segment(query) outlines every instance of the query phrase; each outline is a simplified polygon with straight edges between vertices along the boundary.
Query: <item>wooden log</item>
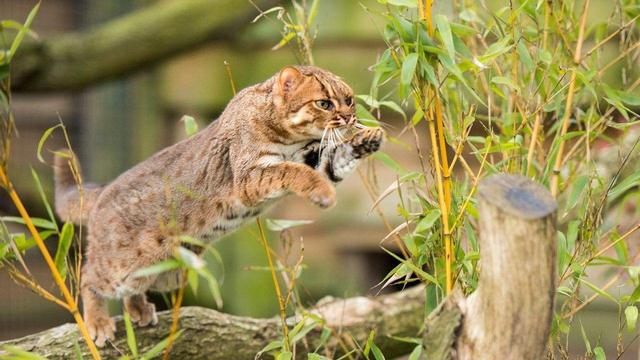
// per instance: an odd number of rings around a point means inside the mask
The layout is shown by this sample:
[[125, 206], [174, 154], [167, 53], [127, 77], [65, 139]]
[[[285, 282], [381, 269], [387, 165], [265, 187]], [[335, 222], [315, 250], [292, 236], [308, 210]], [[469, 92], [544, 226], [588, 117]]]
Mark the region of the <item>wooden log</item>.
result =
[[[324, 348], [330, 352], [319, 351], [330, 358], [338, 358], [347, 350], [355, 349], [355, 342], [363, 346], [371, 330], [376, 329], [375, 342], [386, 355], [391, 357], [409, 353], [415, 345], [400, 341], [391, 336], [414, 337], [421, 331], [424, 314], [424, 287], [418, 286], [401, 292], [374, 298], [360, 297], [324, 300], [310, 311], [324, 318], [327, 325], [335, 331]], [[180, 313], [180, 328], [183, 332], [172, 349], [171, 359], [208, 360], [253, 359], [260, 350], [272, 341], [281, 339], [280, 320], [275, 318], [269, 319], [259, 319], [229, 315], [201, 307], [183, 307]], [[75, 359], [74, 344], [78, 342], [86, 360], [90, 357], [75, 324], [65, 324], [36, 334], [0, 343], [0, 359], [3, 345], [12, 345], [41, 355], [52, 360]], [[155, 327], [135, 328], [139, 353], [144, 353], [167, 337], [171, 323], [171, 311], [164, 311], [159, 314], [159, 322]], [[122, 354], [129, 352], [122, 318], [118, 317], [116, 339], [112, 346], [108, 345], [100, 351], [104, 359], [118, 359]], [[320, 343], [321, 329], [315, 329], [306, 336], [306, 345], [301, 342], [297, 344], [297, 358], [307, 359], [306, 353], [314, 350]], [[339, 338], [346, 342], [345, 349], [337, 344]], [[288, 322], [292, 327], [297, 320], [290, 318]], [[264, 359], [271, 358], [265, 354]]]
[[524, 177], [516, 175], [498, 174], [484, 179], [478, 188], [479, 218], [479, 236], [481, 256], [480, 276], [477, 290], [468, 298], [458, 302], [464, 318], [457, 347], [458, 360], [506, 359], [537, 360], [543, 358], [552, 320], [556, 272], [556, 203], [548, 191], [540, 185]]

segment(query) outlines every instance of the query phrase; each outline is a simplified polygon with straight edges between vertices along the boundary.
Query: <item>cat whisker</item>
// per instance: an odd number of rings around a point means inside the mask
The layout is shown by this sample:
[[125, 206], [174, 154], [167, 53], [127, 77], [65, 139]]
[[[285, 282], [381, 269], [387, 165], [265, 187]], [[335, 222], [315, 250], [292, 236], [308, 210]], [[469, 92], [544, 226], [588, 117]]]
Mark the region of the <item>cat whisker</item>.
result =
[[320, 148], [319, 152], [322, 153], [322, 152], [324, 145], [325, 138], [329, 129], [326, 127], [325, 126], [321, 139], [320, 144]]

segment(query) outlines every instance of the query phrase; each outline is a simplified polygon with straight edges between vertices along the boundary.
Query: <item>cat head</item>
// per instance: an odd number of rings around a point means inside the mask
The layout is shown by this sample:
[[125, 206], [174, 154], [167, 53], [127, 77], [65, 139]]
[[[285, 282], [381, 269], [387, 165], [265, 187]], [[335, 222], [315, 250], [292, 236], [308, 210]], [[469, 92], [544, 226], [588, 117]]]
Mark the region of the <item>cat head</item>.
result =
[[290, 135], [299, 139], [321, 139], [326, 136], [340, 136], [340, 131], [356, 124], [355, 108], [355, 102], [353, 98], [353, 90], [339, 77], [325, 70], [311, 66], [286, 66], [275, 77], [272, 92], [278, 118], [278, 126], [287, 131]]

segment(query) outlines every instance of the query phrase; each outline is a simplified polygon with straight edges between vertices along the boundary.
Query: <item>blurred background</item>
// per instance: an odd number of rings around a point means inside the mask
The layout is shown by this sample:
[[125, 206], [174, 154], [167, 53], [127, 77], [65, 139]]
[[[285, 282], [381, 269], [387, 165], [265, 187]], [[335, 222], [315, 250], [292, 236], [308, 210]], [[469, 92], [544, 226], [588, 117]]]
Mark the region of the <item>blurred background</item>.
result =
[[[45, 209], [34, 186], [30, 166], [38, 172], [51, 202], [53, 184], [51, 166], [38, 162], [36, 155], [38, 142], [44, 131], [63, 120], [82, 165], [85, 181], [105, 183], [157, 151], [185, 137], [184, 124], [179, 121], [183, 114], [194, 116], [201, 128], [215, 119], [233, 95], [224, 62], [229, 64], [238, 89], [261, 82], [287, 64], [298, 63], [294, 46], [272, 52], [271, 47], [279, 41], [281, 24], [266, 20], [250, 23], [259, 11], [252, 9], [247, 18], [217, 39], [126, 76], [73, 92], [14, 92], [13, 104], [19, 135], [15, 140], [10, 168], [13, 181], [33, 216], [46, 217]], [[270, 218], [314, 220], [312, 224], [293, 229], [290, 233], [296, 258], [303, 241], [305, 267], [300, 283], [301, 295], [308, 306], [326, 295], [345, 297], [363, 294], [376, 295], [380, 288], [375, 286], [396, 264], [395, 260], [381, 250], [378, 243], [389, 232], [376, 213], [369, 210], [373, 202], [356, 173], [338, 186], [338, 205], [330, 211], [320, 211], [304, 201], [291, 196], [276, 206], [265, 216]], [[368, 69], [385, 47], [376, 23], [356, 0], [321, 0], [317, 20], [319, 35], [314, 46], [315, 63], [341, 76], [360, 94], [368, 93], [371, 79]], [[224, 263], [216, 266], [215, 272], [222, 281], [223, 312], [256, 317], [271, 317], [277, 313], [277, 304], [269, 273], [261, 269], [267, 262], [253, 223], [216, 244]], [[43, 38], [89, 28], [152, 3], [148, 0], [44, 0], [33, 26], [34, 31]], [[72, 320], [68, 313], [12, 282], [6, 272], [0, 272], [0, 340], [23, 336]], [[605, 348], [615, 353], [619, 309], [604, 301], [592, 304], [582, 316], [582, 322], [590, 338], [599, 338]], [[411, 146], [389, 141], [382, 149], [407, 169], [418, 169], [417, 155]], [[0, 19], [13, 19], [22, 22], [36, 2], [31, 0], [0, 0]], [[54, 285], [39, 253], [33, 250], [25, 257], [41, 283], [53, 289]], [[206, 287], [202, 286], [198, 294], [188, 293], [186, 304], [214, 307]], [[396, 214], [394, 197], [390, 197], [380, 205], [394, 228], [401, 220]], [[376, 164], [379, 188], [385, 189], [396, 177], [382, 165]], [[383, 113], [383, 119], [392, 135], [402, 129], [402, 119], [391, 113]], [[0, 195], [0, 216], [15, 215], [16, 211], [3, 191]], [[47, 142], [45, 149], [53, 150], [64, 146], [63, 138], [58, 134]], [[638, 359], [637, 342], [623, 359]], [[575, 332], [575, 350], [581, 351], [580, 332]], [[448, 12], [446, 1], [440, 1], [435, 11]], [[281, 250], [276, 233], [271, 237], [273, 249]], [[158, 296], [154, 299], [159, 308], [166, 308], [164, 299]], [[595, 7], [607, 7], [607, 0], [595, 1]], [[368, 6], [377, 7], [375, 0], [362, 0]], [[51, 163], [51, 156], [45, 150], [45, 160]]]

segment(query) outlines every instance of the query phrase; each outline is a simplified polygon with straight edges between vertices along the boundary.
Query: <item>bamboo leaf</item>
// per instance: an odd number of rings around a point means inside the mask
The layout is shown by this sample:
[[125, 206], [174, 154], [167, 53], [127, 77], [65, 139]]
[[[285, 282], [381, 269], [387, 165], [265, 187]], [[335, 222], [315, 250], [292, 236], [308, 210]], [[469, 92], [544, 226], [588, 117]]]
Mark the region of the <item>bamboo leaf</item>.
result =
[[74, 227], [72, 223], [66, 222], [63, 226], [59, 237], [59, 241], [57, 249], [54, 260], [57, 269], [64, 280], [66, 277], [68, 268], [67, 263], [67, 257], [74, 235]]
[[135, 336], [135, 334], [130, 316], [128, 312], [124, 310], [123, 317], [124, 319], [128, 346], [134, 358], [138, 358], [138, 353], [137, 342]]
[[616, 304], [618, 304], [618, 301], [611, 295], [604, 290], [591, 283], [587, 281], [583, 278], [580, 278], [580, 281], [586, 285], [599, 295], [610, 300]]
[[192, 136], [193, 135], [198, 132], [198, 125], [194, 118], [188, 115], [183, 115], [180, 121], [184, 123], [185, 129], [185, 131], [188, 137]]
[[455, 48], [452, 34], [451, 29], [448, 18], [444, 15], [438, 14], [435, 18], [435, 23], [441, 38], [446, 49], [451, 59], [455, 59]]
[[[164, 350], [168, 343], [169, 337], [167, 337], [153, 347], [142, 355], [140, 359], [143, 360], [150, 360], [155, 358], [161, 354]], [[174, 340], [175, 342], [180, 337], [184, 330], [180, 329], [175, 333]]]
[[415, 232], [419, 232], [417, 233], [423, 232], [431, 228], [440, 217], [442, 212], [438, 209], [432, 209], [419, 221], [415, 229]]
[[419, 360], [422, 354], [422, 345], [417, 345], [410, 354], [408, 358], [408, 360]]
[[[57, 226], [49, 220], [35, 217], [31, 217], [32, 222], [36, 227], [49, 230], [57, 230]], [[20, 217], [8, 216], [3, 216], [5, 217], [0, 217], [0, 221], [16, 223], [20, 224], [25, 225], [25, 221]]]
[[309, 224], [314, 222], [311, 220], [297, 220], [275, 219], [267, 219], [266, 224], [267, 228], [272, 231], [282, 231], [291, 228]]
[[8, 62], [10, 62], [31, 26], [32, 23], [39, 10], [40, 2], [38, 2], [32, 9], [28, 15], [26, 20], [22, 28], [18, 32], [12, 43], [8, 53]]
[[630, 332], [636, 331], [635, 330], [638, 318], [638, 309], [637, 307], [632, 305], [633, 306], [627, 306], [625, 309], [625, 315], [627, 326], [627, 330]]
[[410, 84], [414, 76], [419, 54], [413, 53], [407, 55], [402, 64], [401, 75], [401, 83], [406, 86]]
[[60, 127], [62, 127], [62, 124], [58, 124], [54, 126], [47, 129], [43, 134], [39, 140], [37, 148], [37, 157], [40, 162], [45, 163], [45, 162], [42, 156], [42, 149], [46, 141], [50, 136], [54, 130]]
[[593, 351], [596, 360], [606, 360], [606, 355], [603, 348], [599, 346], [598, 346], [593, 349]]
[[174, 259], [169, 259], [162, 261], [148, 267], [140, 269], [133, 273], [133, 277], [142, 277], [159, 274], [168, 271], [180, 268], [181, 263]]
[[416, 0], [378, 0], [379, 3], [384, 4], [388, 4], [397, 6], [401, 6], [413, 8], [417, 7], [417, 5]]

